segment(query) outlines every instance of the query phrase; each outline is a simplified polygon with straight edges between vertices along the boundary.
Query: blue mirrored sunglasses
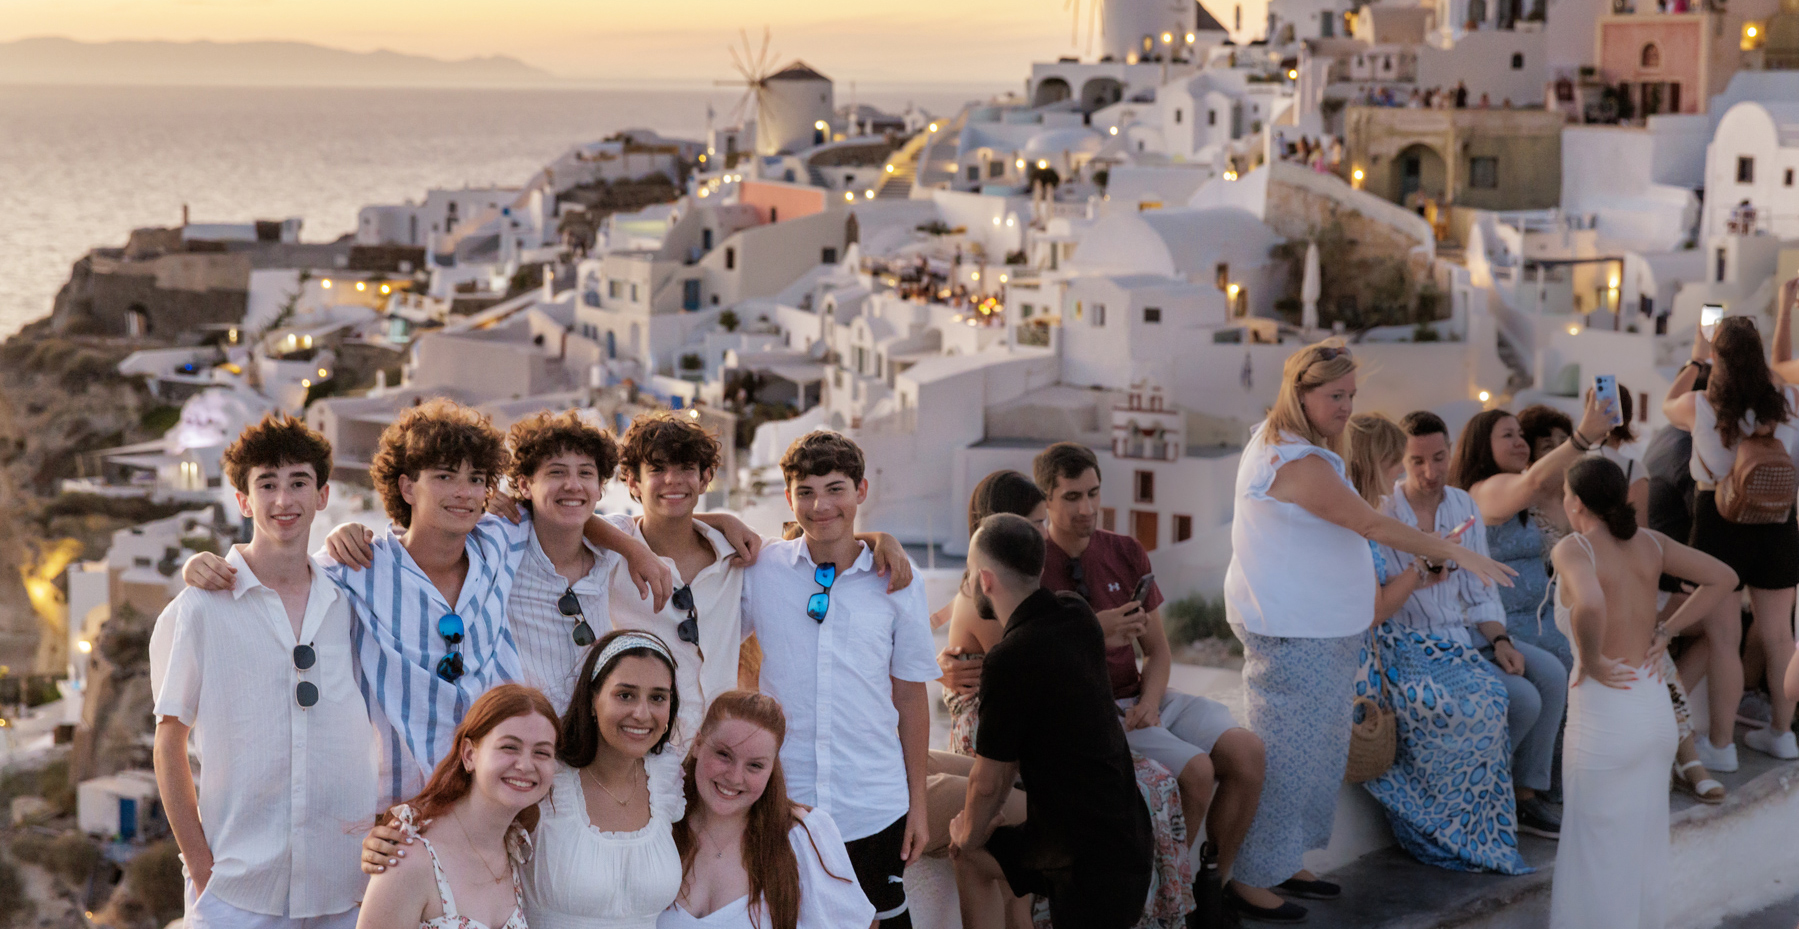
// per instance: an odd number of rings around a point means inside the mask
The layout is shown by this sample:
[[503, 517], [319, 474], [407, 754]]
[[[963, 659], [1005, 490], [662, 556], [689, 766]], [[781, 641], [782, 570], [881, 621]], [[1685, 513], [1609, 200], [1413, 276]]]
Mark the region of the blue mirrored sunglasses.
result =
[[[453, 612], [440, 617], [437, 624], [437, 631], [447, 644], [453, 646], [460, 644], [465, 637], [465, 627], [461, 617]], [[465, 673], [463, 658], [459, 651], [452, 650], [439, 661], [436, 667], [436, 674], [447, 682], [454, 683]]]
[[836, 579], [836, 567], [833, 562], [817, 565], [814, 575], [814, 581], [824, 589], [809, 597], [806, 611], [808, 616], [821, 625], [827, 615], [830, 604], [830, 591]]

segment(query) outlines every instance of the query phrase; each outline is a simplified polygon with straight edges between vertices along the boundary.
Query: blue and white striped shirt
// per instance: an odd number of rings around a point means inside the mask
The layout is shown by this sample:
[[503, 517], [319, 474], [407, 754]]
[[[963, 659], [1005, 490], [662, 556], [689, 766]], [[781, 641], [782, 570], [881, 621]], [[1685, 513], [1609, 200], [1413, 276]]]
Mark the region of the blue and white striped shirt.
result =
[[[487, 514], [464, 542], [470, 565], [454, 610], [402, 545], [397, 527], [391, 526], [373, 541], [373, 567], [363, 570], [330, 563], [326, 573], [348, 594], [353, 618], [351, 632], [360, 687], [381, 740], [383, 808], [420, 791], [440, 758], [451, 750], [451, 733], [477, 697], [494, 685], [521, 678], [520, 657], [507, 622], [505, 608], [516, 571], [529, 543], [531, 529]], [[465, 631], [463, 642], [451, 647], [438, 632], [438, 619], [451, 611], [462, 617]], [[435, 673], [439, 660], [453, 650], [462, 652], [465, 674], [453, 684]]]

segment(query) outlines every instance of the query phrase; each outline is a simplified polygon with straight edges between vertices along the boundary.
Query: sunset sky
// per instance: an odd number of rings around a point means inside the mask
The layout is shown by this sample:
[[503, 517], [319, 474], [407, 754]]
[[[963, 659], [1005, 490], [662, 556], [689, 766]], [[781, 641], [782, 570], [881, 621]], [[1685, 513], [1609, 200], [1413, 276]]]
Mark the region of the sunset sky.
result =
[[503, 3], [462, 0], [0, 0], [0, 42], [35, 36], [61, 36], [87, 41], [138, 39], [239, 41], [261, 39], [297, 40], [359, 51], [381, 48], [448, 58], [504, 54], [567, 77], [622, 83], [641, 81], [705, 83], [732, 75], [727, 48], [744, 28], [759, 45], [763, 25], [770, 27], [781, 59], [802, 58], [840, 82], [997, 84], [1009, 87], [1023, 80], [1022, 63], [1072, 53], [1072, 15], [1060, 0], [921, 0], [891, 4], [829, 0], [674, 0], [507, 0]]

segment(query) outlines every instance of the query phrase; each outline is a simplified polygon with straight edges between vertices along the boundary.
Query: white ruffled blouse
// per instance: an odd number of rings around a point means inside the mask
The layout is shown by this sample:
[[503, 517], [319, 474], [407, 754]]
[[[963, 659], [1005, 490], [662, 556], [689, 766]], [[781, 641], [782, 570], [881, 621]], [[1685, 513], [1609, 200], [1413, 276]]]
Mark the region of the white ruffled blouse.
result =
[[602, 832], [587, 817], [579, 770], [559, 763], [552, 793], [542, 804], [542, 815], [534, 839], [535, 848], [524, 881], [527, 919], [533, 929], [654, 929], [659, 915], [677, 898], [682, 880], [681, 861], [672, 836], [672, 825], [684, 815], [685, 803], [681, 759], [671, 752], [645, 757], [650, 797], [650, 819], [644, 827], [632, 832]]
[[[869, 925], [876, 912], [858, 884], [840, 833], [832, 818], [823, 809], [813, 809], [789, 831], [789, 839], [798, 860], [801, 893], [797, 929], [860, 929]], [[753, 929], [769, 925], [765, 907], [759, 904], [753, 921], [747, 894], [702, 918], [690, 915], [677, 903], [670, 906], [657, 923], [659, 929]]]

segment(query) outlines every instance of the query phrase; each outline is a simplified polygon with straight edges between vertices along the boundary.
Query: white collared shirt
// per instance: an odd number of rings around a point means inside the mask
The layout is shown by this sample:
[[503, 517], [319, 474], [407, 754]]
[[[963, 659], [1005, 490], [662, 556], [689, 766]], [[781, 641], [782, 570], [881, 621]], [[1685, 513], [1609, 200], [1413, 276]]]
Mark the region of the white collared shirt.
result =
[[[714, 548], [715, 560], [686, 582], [693, 594], [700, 641], [697, 646], [679, 640], [678, 628], [688, 615], [675, 607], [672, 596], [660, 612], [652, 612], [653, 602], [642, 598], [622, 557], [614, 564], [610, 581], [610, 614], [615, 628], [644, 630], [658, 635], [668, 644], [676, 660], [676, 682], [681, 710], [670, 745], [683, 752], [697, 734], [706, 710], [718, 695], [737, 688], [739, 659], [743, 637], [740, 608], [745, 570], [729, 560], [736, 551], [722, 533], [696, 519], [692, 525]], [[605, 517], [619, 529], [647, 545], [638, 520], [621, 514]], [[660, 557], [673, 573], [676, 589], [683, 585], [674, 558]]]
[[[235, 547], [225, 559], [238, 573], [231, 591], [183, 590], [157, 619], [149, 646], [155, 716], [176, 718], [192, 728], [191, 741], [202, 765], [195, 779], [199, 814], [214, 864], [208, 892], [239, 909], [264, 915], [303, 918], [343, 913], [357, 905], [367, 881], [358, 868], [360, 840], [377, 808], [376, 738], [354, 671], [348, 601], [315, 563], [298, 639], [279, 593], [261, 584]], [[300, 708], [294, 691], [302, 679], [318, 686], [319, 702], [310, 708]], [[295, 669], [295, 644], [311, 644], [317, 662], [305, 673]]]
[[[1482, 622], [1506, 623], [1506, 614], [1496, 586], [1488, 585], [1471, 572], [1457, 569], [1435, 585], [1415, 591], [1389, 621], [1397, 626], [1431, 635], [1466, 646], [1483, 647], [1488, 643], [1477, 627]], [[1475, 525], [1461, 536], [1461, 545], [1485, 557], [1489, 554], [1487, 539], [1477, 506], [1466, 491], [1446, 485], [1443, 499], [1436, 509], [1434, 527], [1414, 526], [1424, 532], [1444, 536], [1469, 518], [1475, 518]], [[1382, 501], [1381, 512], [1413, 527], [1417, 516], [1405, 497], [1403, 479], [1395, 483], [1391, 494]], [[1388, 579], [1413, 566], [1414, 556], [1382, 544], [1379, 549], [1388, 571]]]
[[916, 583], [889, 595], [886, 580], [875, 573], [872, 553], [865, 544], [854, 564], [838, 570], [825, 620], [816, 623], [806, 612], [808, 599], [820, 590], [805, 538], [766, 544], [756, 563], [744, 572], [742, 612], [744, 634], [756, 633], [764, 653], [759, 687], [782, 703], [788, 726], [781, 759], [789, 795], [796, 802], [826, 810], [839, 825], [846, 841], [874, 835], [908, 813], [910, 797], [892, 690], [893, 679], [919, 683], [939, 678], [922, 583]]
[[[464, 542], [470, 564], [454, 610], [402, 545], [397, 527], [391, 526], [373, 542], [373, 567], [363, 570], [330, 563], [326, 572], [349, 596], [352, 614], [352, 635], [364, 697], [381, 740], [382, 807], [417, 794], [441, 757], [450, 750], [452, 733], [476, 698], [496, 684], [521, 679], [520, 659], [504, 612], [513, 580], [533, 531], [492, 515], [485, 515]], [[465, 630], [463, 642], [451, 647], [438, 632], [439, 619], [449, 611], [461, 616]], [[452, 650], [462, 653], [465, 674], [452, 684], [436, 674], [437, 663]]]
[[581, 662], [586, 658], [587, 647], [576, 645], [572, 636], [579, 618], [586, 619], [596, 639], [609, 631], [607, 583], [615, 562], [623, 562], [616, 554], [597, 547], [583, 538], [582, 542], [593, 555], [595, 564], [571, 586], [581, 604], [582, 617], [563, 616], [557, 603], [571, 587], [544, 552], [528, 511], [521, 526], [531, 531], [507, 601], [507, 615], [520, 660], [521, 682], [542, 691], [559, 713], [567, 710]]

